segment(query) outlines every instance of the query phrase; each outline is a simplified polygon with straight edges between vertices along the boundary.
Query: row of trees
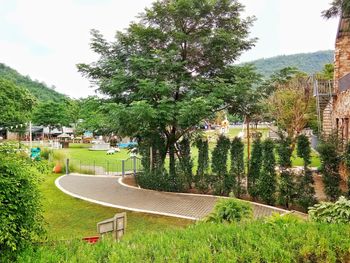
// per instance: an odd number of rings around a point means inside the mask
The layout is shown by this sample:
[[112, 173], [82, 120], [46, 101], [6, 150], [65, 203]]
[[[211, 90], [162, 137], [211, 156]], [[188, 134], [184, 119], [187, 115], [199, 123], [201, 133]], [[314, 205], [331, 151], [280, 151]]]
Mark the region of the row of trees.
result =
[[187, 191], [195, 187], [199, 192], [227, 196], [231, 194], [237, 197], [244, 197], [247, 193], [254, 200], [258, 200], [271, 205], [278, 204], [288, 208], [292, 206], [301, 208], [305, 210], [316, 202], [313, 177], [309, 166], [311, 162], [311, 150], [308, 138], [301, 134], [297, 139], [297, 156], [303, 159], [304, 165], [301, 174], [297, 174], [292, 167], [292, 157], [293, 149], [291, 137], [283, 137], [277, 142], [268, 139], [261, 141], [259, 137], [254, 141], [251, 159], [246, 167], [245, 162], [245, 144], [237, 137], [232, 140], [224, 136], [219, 137], [210, 157], [208, 140], [204, 138], [195, 139], [193, 143], [198, 150], [196, 168], [192, 160], [190, 149], [190, 140], [186, 139], [180, 142], [185, 154], [177, 161], [177, 177], [175, 178], [165, 169], [161, 166], [152, 168], [150, 160], [150, 149], [143, 151], [143, 160], [144, 172], [138, 175], [137, 182], [143, 187], [159, 190], [174, 191]]

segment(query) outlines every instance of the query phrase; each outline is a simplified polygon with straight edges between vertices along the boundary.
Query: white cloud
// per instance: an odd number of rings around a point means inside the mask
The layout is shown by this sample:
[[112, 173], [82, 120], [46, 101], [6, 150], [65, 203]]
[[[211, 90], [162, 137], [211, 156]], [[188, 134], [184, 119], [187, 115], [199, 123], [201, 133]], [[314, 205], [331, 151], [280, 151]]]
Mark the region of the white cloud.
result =
[[[0, 61], [9, 65], [24, 74], [56, 86], [58, 91], [76, 97], [84, 97], [95, 92], [89, 87], [89, 82], [78, 73], [75, 66], [77, 63], [93, 61], [96, 57], [89, 49], [90, 36], [89, 31], [93, 28], [98, 29], [111, 41], [116, 31], [126, 28], [131, 20], [135, 20], [136, 15], [151, 4], [152, 0], [130, 0], [126, 1], [100, 0], [62, 0], [58, 1], [38, 0], [0, 0], [0, 6], [6, 6], [0, 13]], [[241, 60], [244, 61], [276, 55], [320, 50], [333, 48], [336, 26], [336, 21], [324, 21], [320, 16], [321, 10], [327, 8], [329, 0], [241, 0], [243, 4], [247, 6], [246, 14], [255, 14], [258, 19], [252, 31], [252, 36], [260, 38], [257, 47], [243, 55]]]

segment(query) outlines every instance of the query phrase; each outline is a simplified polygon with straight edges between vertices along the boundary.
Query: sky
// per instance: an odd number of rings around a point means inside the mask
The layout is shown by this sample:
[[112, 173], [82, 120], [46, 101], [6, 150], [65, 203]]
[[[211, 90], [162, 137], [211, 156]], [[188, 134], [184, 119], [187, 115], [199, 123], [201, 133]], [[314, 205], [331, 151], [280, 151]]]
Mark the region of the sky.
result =
[[[43, 0], [0, 0], [0, 62], [5, 64], [15, 69], [23, 75], [28, 75], [33, 79], [44, 82], [49, 86], [54, 86], [57, 91], [75, 98], [84, 97], [95, 94], [94, 89], [86, 79], [76, 70], [76, 64], [94, 62], [97, 57], [89, 48], [91, 29], [98, 29], [109, 40], [113, 40], [116, 31], [123, 31], [131, 21], [137, 20], [136, 16], [154, 1], [152, 0]], [[246, 8], [243, 16], [255, 16], [256, 20], [251, 30], [251, 37], [257, 37], [258, 41], [255, 47], [243, 54], [238, 62], [243, 62], [280, 55], [284, 55], [334, 49], [335, 39], [338, 21], [336, 19], [326, 20], [321, 17], [321, 11], [327, 8], [332, 0], [239, 0]]]

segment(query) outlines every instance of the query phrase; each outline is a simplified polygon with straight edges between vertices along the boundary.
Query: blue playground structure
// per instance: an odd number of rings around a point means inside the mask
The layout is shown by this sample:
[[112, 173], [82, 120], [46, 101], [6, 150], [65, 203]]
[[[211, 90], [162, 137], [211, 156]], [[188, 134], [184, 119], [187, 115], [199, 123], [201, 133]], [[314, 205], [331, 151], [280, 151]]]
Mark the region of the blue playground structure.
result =
[[30, 157], [32, 160], [39, 161], [41, 160], [40, 156], [41, 150], [38, 146], [37, 148], [32, 148], [31, 151]]

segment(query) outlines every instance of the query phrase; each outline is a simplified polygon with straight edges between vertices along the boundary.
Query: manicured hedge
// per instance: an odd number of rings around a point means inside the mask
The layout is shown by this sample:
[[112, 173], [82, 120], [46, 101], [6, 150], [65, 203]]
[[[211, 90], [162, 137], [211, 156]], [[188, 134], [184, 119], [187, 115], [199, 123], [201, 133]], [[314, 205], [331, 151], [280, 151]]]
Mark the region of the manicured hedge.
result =
[[146, 235], [142, 234], [130, 236], [126, 236], [122, 242], [116, 243], [106, 240], [95, 245], [84, 244], [80, 242], [64, 243], [53, 245], [41, 246], [35, 249], [29, 249], [21, 255], [19, 262], [350, 262], [350, 226], [343, 224], [333, 224], [302, 222], [295, 220], [270, 220], [266, 222], [259, 221], [231, 224], [200, 223], [183, 230], [176, 230]]

